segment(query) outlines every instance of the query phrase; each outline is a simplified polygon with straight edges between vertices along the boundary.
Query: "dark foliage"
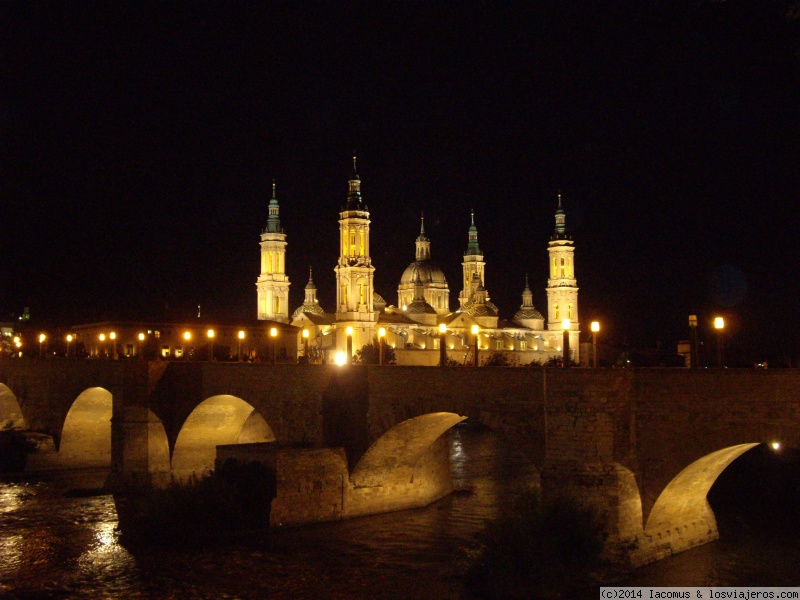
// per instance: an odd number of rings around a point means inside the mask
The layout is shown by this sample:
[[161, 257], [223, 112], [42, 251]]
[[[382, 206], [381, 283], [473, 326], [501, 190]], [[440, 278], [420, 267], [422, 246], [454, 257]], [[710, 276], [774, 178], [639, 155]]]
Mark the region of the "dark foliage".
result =
[[243, 465], [232, 459], [218, 472], [212, 472], [198, 479], [194, 478], [187, 483], [174, 483], [162, 490], [146, 490], [117, 497], [121, 538], [127, 545], [177, 545], [202, 542], [209, 543], [219, 541], [238, 531], [266, 528], [269, 524], [270, 503], [275, 494], [275, 474], [262, 465], [254, 462]]
[[[354, 364], [370, 364], [377, 365], [380, 361], [380, 347], [377, 338], [373, 338], [372, 344], [365, 344], [362, 348], [356, 351], [354, 359]], [[393, 347], [385, 343], [383, 345], [383, 365], [392, 365], [396, 364], [396, 358]]]
[[537, 598], [547, 594], [549, 590], [581, 587], [592, 583], [588, 570], [599, 564], [605, 537], [603, 524], [594, 513], [572, 498], [564, 497], [542, 504], [537, 493], [530, 492], [519, 499], [511, 513], [503, 516], [489, 526], [483, 536], [485, 548], [479, 560], [468, 573], [468, 588], [474, 597], [487, 598]]

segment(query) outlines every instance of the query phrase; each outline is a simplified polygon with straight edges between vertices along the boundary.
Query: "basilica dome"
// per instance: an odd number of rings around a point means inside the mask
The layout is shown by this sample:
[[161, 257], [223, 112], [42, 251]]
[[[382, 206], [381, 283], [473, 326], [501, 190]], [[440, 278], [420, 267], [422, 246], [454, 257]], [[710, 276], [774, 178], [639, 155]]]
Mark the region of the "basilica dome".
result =
[[424, 287], [431, 283], [436, 284], [446, 285], [447, 281], [443, 272], [439, 266], [429, 260], [423, 260], [411, 263], [404, 272], [401, 278], [400, 285], [403, 286], [406, 284], [413, 288], [418, 271], [420, 280]]

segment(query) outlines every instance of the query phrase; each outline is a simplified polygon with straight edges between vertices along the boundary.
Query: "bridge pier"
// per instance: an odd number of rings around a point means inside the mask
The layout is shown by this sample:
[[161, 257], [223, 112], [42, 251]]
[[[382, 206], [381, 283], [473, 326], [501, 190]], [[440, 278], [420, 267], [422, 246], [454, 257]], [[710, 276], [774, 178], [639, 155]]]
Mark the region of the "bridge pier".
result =
[[109, 480], [110, 487], [117, 490], [132, 487], [150, 486], [155, 487], [166, 487], [171, 481], [169, 446], [163, 424], [149, 408], [141, 406], [117, 406], [112, 421], [112, 470]]

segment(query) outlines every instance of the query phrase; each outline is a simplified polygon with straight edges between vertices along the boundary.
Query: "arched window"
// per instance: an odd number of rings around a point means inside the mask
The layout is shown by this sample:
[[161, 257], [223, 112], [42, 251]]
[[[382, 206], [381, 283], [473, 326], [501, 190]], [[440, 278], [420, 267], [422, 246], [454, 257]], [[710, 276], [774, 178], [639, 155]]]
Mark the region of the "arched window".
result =
[[554, 303], [553, 307], [554, 311], [554, 321], [558, 321], [560, 317], [559, 309], [559, 305]]
[[573, 304], [571, 302], [568, 306], [568, 317], [570, 320], [574, 320]]
[[280, 296], [275, 295], [274, 301], [275, 311], [274, 309], [275, 314], [280, 314], [281, 310], [281, 305]]
[[360, 229], [359, 242], [359, 255], [361, 256], [365, 256], [365, 241], [366, 235], [364, 229]]
[[562, 278], [566, 276], [565, 265], [565, 259], [563, 258], [561, 258], [561, 268], [560, 275]]
[[267, 272], [269, 273], [273, 273], [273, 253], [271, 250], [269, 253], [268, 251], [267, 268]]
[[356, 233], [355, 228], [350, 228], [350, 256], [356, 256]]
[[341, 304], [343, 305], [347, 305], [348, 301], [347, 294], [347, 287], [348, 287], [346, 283], [341, 284]]

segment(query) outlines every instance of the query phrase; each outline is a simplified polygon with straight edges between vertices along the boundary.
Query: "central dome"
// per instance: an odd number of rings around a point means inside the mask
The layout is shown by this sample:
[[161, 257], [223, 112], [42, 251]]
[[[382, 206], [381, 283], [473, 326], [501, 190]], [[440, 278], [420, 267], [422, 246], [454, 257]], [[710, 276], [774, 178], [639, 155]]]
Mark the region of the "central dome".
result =
[[430, 260], [416, 261], [412, 263], [407, 267], [402, 276], [400, 283], [402, 287], [405, 284], [409, 284], [413, 287], [418, 271], [420, 280], [423, 285], [432, 284], [447, 284], [447, 280], [441, 268]]

